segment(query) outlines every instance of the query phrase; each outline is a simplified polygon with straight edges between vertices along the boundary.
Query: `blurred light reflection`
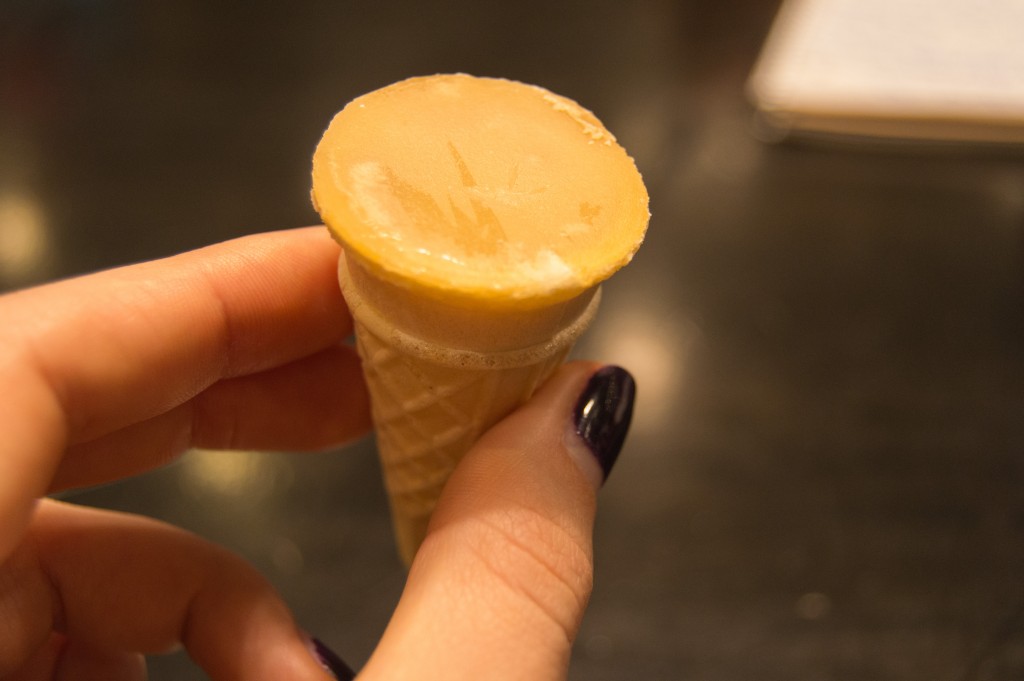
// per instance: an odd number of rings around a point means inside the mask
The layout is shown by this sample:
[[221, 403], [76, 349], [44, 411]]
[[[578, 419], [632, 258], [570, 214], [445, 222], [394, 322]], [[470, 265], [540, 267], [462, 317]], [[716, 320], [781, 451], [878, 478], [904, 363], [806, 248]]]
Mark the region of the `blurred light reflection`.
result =
[[52, 259], [52, 242], [41, 205], [30, 194], [14, 191], [1, 191], [0, 196], [0, 284], [13, 287], [43, 278]]
[[297, 575], [301, 573], [305, 565], [305, 558], [300, 547], [293, 541], [286, 537], [279, 537], [271, 549], [270, 558], [275, 568], [284, 574]]
[[810, 592], [802, 595], [796, 602], [795, 609], [798, 616], [802, 619], [810, 621], [820, 620], [829, 614], [832, 608], [832, 600], [825, 594], [817, 592]]
[[292, 470], [281, 457], [263, 452], [228, 450], [217, 451], [207, 450], [193, 450], [183, 457], [180, 466], [180, 483], [184, 489], [197, 495], [216, 495], [224, 497], [244, 498], [248, 501], [264, 499], [287, 488], [291, 484]]
[[601, 325], [596, 328], [586, 351], [604, 362], [621, 365], [633, 374], [637, 382], [637, 398], [639, 407], [634, 413], [633, 429], [643, 432], [654, 432], [665, 425], [674, 412], [674, 407], [679, 401], [682, 376], [689, 350], [695, 336], [695, 330], [692, 324], [678, 316], [660, 309], [649, 300], [626, 300], [601, 312], [603, 318], [616, 320], [613, 325]]

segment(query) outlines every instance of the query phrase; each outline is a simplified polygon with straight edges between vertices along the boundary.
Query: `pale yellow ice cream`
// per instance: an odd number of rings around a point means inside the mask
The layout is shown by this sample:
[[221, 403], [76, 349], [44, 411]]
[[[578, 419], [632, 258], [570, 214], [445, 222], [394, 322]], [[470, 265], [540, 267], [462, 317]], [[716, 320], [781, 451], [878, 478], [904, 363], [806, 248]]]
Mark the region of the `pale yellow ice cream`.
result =
[[593, 114], [571, 101], [538, 87], [505, 80], [456, 75], [411, 78], [353, 100], [333, 119], [313, 158], [313, 197], [321, 216], [337, 239], [380, 277], [448, 302], [471, 307], [532, 307], [568, 299], [599, 283], [628, 262], [641, 243], [648, 221], [648, 195], [633, 161]]

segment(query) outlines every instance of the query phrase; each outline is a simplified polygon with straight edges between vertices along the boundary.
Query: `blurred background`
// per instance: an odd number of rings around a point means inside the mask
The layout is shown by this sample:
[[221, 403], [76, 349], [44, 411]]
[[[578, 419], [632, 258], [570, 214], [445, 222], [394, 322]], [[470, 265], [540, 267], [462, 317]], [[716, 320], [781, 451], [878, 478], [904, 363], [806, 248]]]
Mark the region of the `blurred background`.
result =
[[[594, 111], [634, 156], [649, 186], [653, 216], [647, 242], [632, 265], [606, 286], [602, 312], [576, 353], [628, 366], [638, 378], [639, 396], [633, 434], [600, 498], [594, 595], [575, 650], [570, 679], [915, 679], [963, 681], [1024, 678], [1024, 157], [1019, 148], [786, 140], [760, 125], [744, 90], [779, 5], [769, 0], [665, 0], [562, 2], [201, 2], [197, 0], [4, 0], [0, 7], [0, 291], [166, 255], [249, 233], [315, 223], [308, 197], [311, 152], [332, 115], [354, 96], [409, 76], [455, 71], [525, 80], [572, 98]], [[310, 455], [245, 452], [193, 452], [166, 469], [71, 497], [78, 502], [141, 513], [176, 523], [243, 554], [274, 581], [305, 626], [358, 668], [369, 656], [401, 591], [404, 573], [395, 555], [372, 440], [341, 450]], [[182, 654], [152, 659], [153, 679], [204, 679]]]

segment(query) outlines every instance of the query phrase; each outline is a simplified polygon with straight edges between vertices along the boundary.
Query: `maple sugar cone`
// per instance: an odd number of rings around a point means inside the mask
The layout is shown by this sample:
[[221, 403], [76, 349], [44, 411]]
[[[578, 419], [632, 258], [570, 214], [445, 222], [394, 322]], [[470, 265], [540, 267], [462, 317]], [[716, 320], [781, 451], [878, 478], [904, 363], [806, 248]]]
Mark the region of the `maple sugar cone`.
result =
[[643, 238], [649, 216], [646, 190], [632, 160], [589, 110], [540, 88], [511, 81], [456, 74], [409, 79], [356, 99], [335, 116], [313, 156], [313, 202], [331, 232], [344, 248], [338, 276], [355, 323], [356, 339], [369, 389], [378, 445], [400, 554], [408, 565], [424, 537], [433, 508], [450, 473], [483, 432], [527, 399], [562, 361], [596, 312], [602, 282], [630, 260]]

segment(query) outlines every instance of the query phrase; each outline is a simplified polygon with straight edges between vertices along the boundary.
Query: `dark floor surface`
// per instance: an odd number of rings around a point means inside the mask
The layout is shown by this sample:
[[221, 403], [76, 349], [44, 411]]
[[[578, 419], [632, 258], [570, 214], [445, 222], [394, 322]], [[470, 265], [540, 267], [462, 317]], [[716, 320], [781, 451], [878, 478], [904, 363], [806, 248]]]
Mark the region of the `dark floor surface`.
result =
[[[757, 138], [742, 87], [776, 8], [773, 2], [393, 2], [7, 1], [0, 15], [0, 290], [164, 255], [242, 234], [315, 222], [308, 200], [310, 153], [332, 113], [357, 94], [408, 76], [449, 71], [504, 76], [541, 84], [594, 110], [636, 158], [651, 191], [653, 216], [647, 245], [607, 288], [602, 313], [577, 353], [627, 365], [638, 378], [640, 397], [633, 435], [599, 501], [596, 590], [576, 648], [570, 678], [737, 680], [919, 679], [929, 681], [1024, 679], [1024, 155], [765, 144]], [[148, 514], [180, 524], [243, 553], [274, 581], [305, 625], [357, 666], [368, 657], [402, 586], [371, 442], [347, 450], [309, 456], [195, 453], [163, 471], [75, 496], [76, 501]], [[182, 655], [151, 660], [153, 679], [202, 679]]]

